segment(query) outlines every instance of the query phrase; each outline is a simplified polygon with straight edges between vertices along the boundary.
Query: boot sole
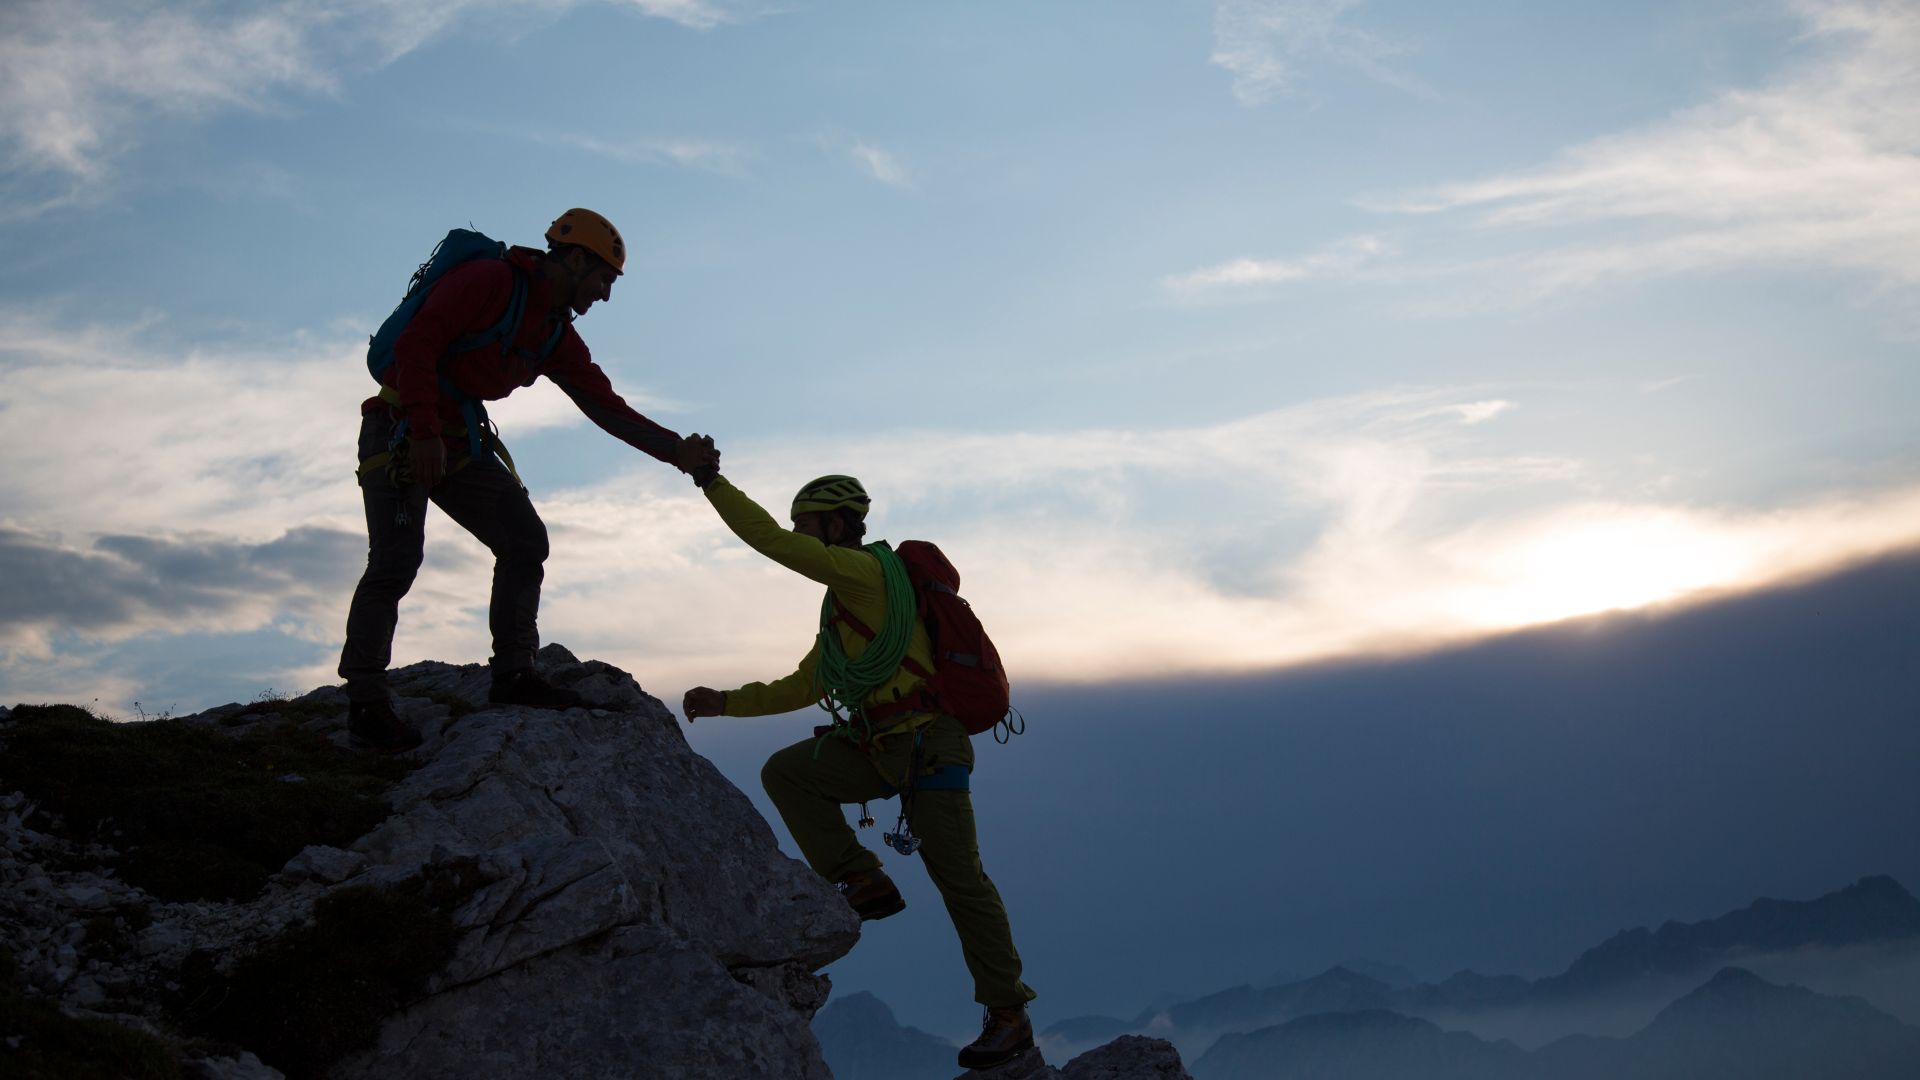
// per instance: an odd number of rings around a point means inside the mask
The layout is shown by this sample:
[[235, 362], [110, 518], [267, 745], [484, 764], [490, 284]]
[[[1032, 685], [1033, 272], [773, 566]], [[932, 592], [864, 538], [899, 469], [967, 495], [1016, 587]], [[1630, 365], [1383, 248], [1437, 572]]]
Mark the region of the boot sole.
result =
[[995, 1068], [1010, 1062], [1033, 1049], [1035, 1044], [1030, 1040], [1023, 1045], [991, 1058], [969, 1058], [963, 1050], [958, 1062], [960, 1067], [972, 1070], [986, 1070]]

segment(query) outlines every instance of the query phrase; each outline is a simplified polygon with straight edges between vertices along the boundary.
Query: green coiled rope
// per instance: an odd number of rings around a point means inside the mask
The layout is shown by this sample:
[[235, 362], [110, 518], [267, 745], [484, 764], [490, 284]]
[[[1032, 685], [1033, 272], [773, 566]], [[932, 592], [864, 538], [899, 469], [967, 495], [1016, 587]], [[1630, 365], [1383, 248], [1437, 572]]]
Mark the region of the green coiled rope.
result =
[[842, 718], [841, 709], [861, 721], [866, 739], [873, 735], [863, 707], [864, 700], [892, 678], [905, 658], [917, 619], [917, 601], [903, 561], [884, 540], [863, 546], [882, 566], [886, 597], [886, 618], [859, 657], [850, 657], [833, 625], [834, 605], [831, 593], [823, 598], [817, 663], [814, 674], [814, 692], [820, 707], [834, 716], [834, 725], [825, 738], [836, 734], [854, 738], [853, 726]]

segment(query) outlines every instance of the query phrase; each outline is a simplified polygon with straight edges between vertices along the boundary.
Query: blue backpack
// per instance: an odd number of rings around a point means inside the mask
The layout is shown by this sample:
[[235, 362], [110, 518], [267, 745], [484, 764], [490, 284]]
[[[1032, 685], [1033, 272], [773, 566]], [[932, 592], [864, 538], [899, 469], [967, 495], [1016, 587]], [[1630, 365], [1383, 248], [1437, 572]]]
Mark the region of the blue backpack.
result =
[[[379, 382], [394, 363], [396, 341], [421, 307], [432, 287], [451, 269], [478, 258], [505, 259], [507, 245], [470, 229], [453, 229], [441, 240], [412, 276], [403, 299], [370, 339], [367, 357], [368, 372]], [[528, 289], [527, 273], [509, 262], [513, 282], [511, 296], [501, 319], [490, 328], [456, 339], [449, 348], [448, 355], [500, 342], [503, 353], [512, 349], [524, 312]], [[444, 374], [444, 356], [438, 380], [441, 395], [460, 404], [474, 462], [492, 461], [494, 455], [482, 437], [483, 426], [487, 423], [484, 405], [460, 391]], [[536, 371], [564, 334], [567, 323], [561, 322], [533, 359]], [[395, 427], [394, 440], [405, 437], [405, 419]]]

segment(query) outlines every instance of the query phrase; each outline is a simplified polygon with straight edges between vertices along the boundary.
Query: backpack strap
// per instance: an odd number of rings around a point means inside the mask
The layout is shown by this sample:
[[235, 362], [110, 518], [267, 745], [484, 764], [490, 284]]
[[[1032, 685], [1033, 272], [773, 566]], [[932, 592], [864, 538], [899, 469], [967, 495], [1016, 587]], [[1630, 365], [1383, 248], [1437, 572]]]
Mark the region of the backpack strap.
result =
[[[509, 299], [501, 318], [492, 327], [454, 339], [440, 360], [438, 375], [439, 389], [444, 397], [459, 404], [468, 435], [470, 456], [477, 462], [489, 457], [482, 434], [488, 424], [484, 406], [458, 389], [445, 372], [453, 356], [499, 342], [503, 356], [509, 355], [524, 315], [529, 286], [526, 272], [509, 261], [508, 266], [512, 282]], [[557, 333], [546, 345], [549, 351], [558, 337]], [[545, 349], [538, 358], [544, 359]]]
[[[830, 621], [843, 623], [859, 635], [870, 642], [876, 637], [875, 632], [843, 605], [838, 596], [831, 595], [834, 613]], [[905, 657], [900, 666], [924, 680], [930, 680], [933, 674], [911, 657]], [[869, 709], [868, 712], [871, 717], [875, 710]]]

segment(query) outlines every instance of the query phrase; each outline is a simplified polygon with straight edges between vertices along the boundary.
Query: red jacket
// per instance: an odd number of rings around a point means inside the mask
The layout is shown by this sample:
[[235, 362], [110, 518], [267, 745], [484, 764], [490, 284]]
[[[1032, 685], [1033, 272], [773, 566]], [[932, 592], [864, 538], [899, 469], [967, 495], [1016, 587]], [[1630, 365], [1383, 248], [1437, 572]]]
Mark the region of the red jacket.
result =
[[[552, 351], [535, 371], [533, 360], [556, 326], [546, 315], [557, 303], [553, 289], [538, 270], [539, 250], [514, 246], [505, 260], [477, 259], [449, 270], [436, 284], [394, 344], [395, 360], [382, 379], [401, 395], [401, 411], [413, 438], [442, 437], [451, 448], [466, 446], [466, 440], [444, 436], [444, 429], [462, 424], [460, 404], [443, 396], [438, 381], [442, 372], [460, 391], [477, 400], [499, 400], [543, 374], [564, 390], [586, 416], [609, 433], [661, 461], [671, 463], [681, 436], [634, 411], [612, 386], [569, 321]], [[453, 354], [442, 369], [440, 362], [456, 339], [487, 330], [501, 320], [512, 294], [512, 275], [507, 260], [527, 271], [528, 293], [514, 344], [526, 352], [504, 354], [500, 342]], [[363, 414], [389, 406], [377, 395], [362, 404]]]

